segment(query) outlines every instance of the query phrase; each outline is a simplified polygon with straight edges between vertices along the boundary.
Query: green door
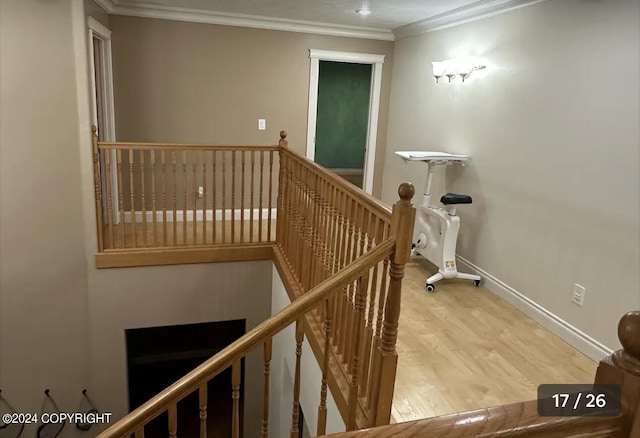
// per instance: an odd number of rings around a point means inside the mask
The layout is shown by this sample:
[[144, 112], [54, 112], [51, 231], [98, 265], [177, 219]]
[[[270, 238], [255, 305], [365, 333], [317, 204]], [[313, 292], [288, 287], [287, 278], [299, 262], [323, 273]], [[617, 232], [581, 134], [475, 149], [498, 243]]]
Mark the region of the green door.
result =
[[319, 74], [317, 108], [317, 117], [314, 161], [329, 169], [336, 169], [339, 175], [343, 169], [352, 170], [356, 172], [345, 172], [345, 178], [352, 180], [348, 175], [360, 174], [360, 186], [365, 155], [368, 126], [372, 69], [372, 64], [362, 64], [321, 61], [319, 65]]

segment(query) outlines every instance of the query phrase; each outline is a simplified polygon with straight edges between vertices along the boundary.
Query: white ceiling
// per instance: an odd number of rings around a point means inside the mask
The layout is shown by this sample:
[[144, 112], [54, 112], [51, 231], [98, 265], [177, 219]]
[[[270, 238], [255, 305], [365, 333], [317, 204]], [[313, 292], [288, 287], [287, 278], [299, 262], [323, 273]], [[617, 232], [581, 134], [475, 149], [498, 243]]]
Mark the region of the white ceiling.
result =
[[[390, 31], [398, 27], [421, 20], [430, 18], [476, 3], [486, 3], [486, 0], [320, 0], [112, 0], [113, 4], [125, 7], [136, 7], [144, 9], [157, 9], [194, 12], [230, 14], [236, 16], [262, 17], [274, 19], [300, 21], [322, 25], [327, 24]], [[372, 13], [365, 17], [355, 13], [355, 10], [367, 5]]]

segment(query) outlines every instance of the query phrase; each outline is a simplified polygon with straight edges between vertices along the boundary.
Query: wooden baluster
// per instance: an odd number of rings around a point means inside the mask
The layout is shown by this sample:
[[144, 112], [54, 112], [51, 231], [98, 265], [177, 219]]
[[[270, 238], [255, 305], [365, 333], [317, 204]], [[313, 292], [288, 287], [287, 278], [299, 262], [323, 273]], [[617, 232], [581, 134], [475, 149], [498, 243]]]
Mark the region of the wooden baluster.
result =
[[259, 217], [258, 222], [259, 220], [258, 235], [258, 241], [261, 242], [263, 241], [262, 237], [263, 233], [262, 234], [263, 224], [263, 214], [262, 210], [263, 204], [263, 200], [264, 192], [263, 194], [264, 187], [263, 189], [264, 169], [264, 151], [260, 151], [260, 167], [259, 190], [259, 208], [258, 213]]
[[[379, 263], [373, 266], [370, 285], [367, 289], [368, 299], [368, 303], [366, 323], [363, 352], [363, 358], [361, 379], [360, 396], [366, 397], [370, 388], [369, 381], [369, 374], [371, 363], [372, 348], [374, 331], [373, 324], [376, 300], [376, 294], [378, 282], [378, 273]], [[375, 240], [378, 240], [378, 229], [379, 221], [374, 213], [368, 213], [371, 226], [374, 228], [370, 230], [368, 238], [368, 252], [372, 249]]]
[[[344, 323], [344, 339], [342, 353], [345, 364], [350, 365], [350, 358], [352, 336], [354, 304], [355, 295], [354, 290], [354, 283], [350, 283], [347, 288], [347, 298]], [[347, 251], [345, 255], [345, 261], [344, 266], [348, 265], [354, 259], [354, 250], [357, 246], [354, 241], [355, 239], [354, 235], [357, 205], [353, 198], [349, 197], [349, 208], [347, 214], [348, 223], [347, 238]]]
[[600, 361], [595, 378], [595, 384], [611, 384], [620, 385], [622, 398], [622, 414], [625, 419], [625, 428], [630, 438], [640, 436], [640, 310], [626, 313], [620, 320], [618, 326], [618, 337], [622, 348]]
[[188, 243], [188, 239], [187, 226], [188, 222], [187, 209], [188, 196], [187, 191], [187, 168], [188, 162], [187, 151], [183, 149], [182, 154], [182, 180], [183, 184], [182, 201], [183, 205], [182, 206], [182, 243], [185, 247]]
[[[288, 142], [286, 139], [287, 135], [286, 131], [283, 130], [279, 132], [280, 138], [278, 144], [280, 149], [279, 156], [279, 164], [280, 168], [279, 173], [279, 178], [282, 173], [281, 167], [282, 163], [283, 154], [284, 150], [288, 149]], [[273, 150], [270, 153], [270, 158], [271, 164], [270, 171], [269, 194], [270, 192], [269, 206], [270, 210], [269, 214], [271, 215], [271, 198], [273, 179], [272, 173], [273, 155]], [[269, 242], [275, 237], [271, 236], [270, 227], [269, 230]], [[271, 221], [271, 216], [269, 216], [269, 224]], [[277, 229], [276, 232], [277, 235]]]
[[207, 177], [207, 155], [205, 150], [202, 150], [201, 157], [202, 155], [202, 179], [203, 195], [202, 218], [202, 243], [206, 245], [207, 243], [207, 227], [208, 223], [207, 210], [207, 183], [206, 185]]
[[363, 318], [365, 295], [365, 290], [369, 274], [369, 269], [367, 272], [358, 279], [355, 290], [354, 305], [354, 323], [355, 329], [352, 336], [351, 355], [350, 361], [351, 365], [350, 373], [351, 377], [348, 398], [348, 408], [349, 412], [347, 430], [356, 430], [356, 410], [357, 406], [360, 380], [360, 366], [363, 342], [362, 341], [365, 327]]
[[221, 214], [222, 218], [221, 230], [222, 234], [222, 243], [226, 243], [226, 198], [225, 200], [226, 194], [225, 186], [226, 184], [226, 151], [221, 151], [222, 159], [222, 200], [221, 198], [222, 206], [222, 210]]
[[136, 429], [135, 434], [135, 438], [143, 438], [145, 437], [144, 430], [144, 426], [140, 427], [141, 428]]
[[326, 252], [327, 228], [326, 218], [325, 181], [318, 175], [314, 173], [314, 183], [317, 188], [315, 203], [315, 220], [317, 224], [316, 243], [316, 251], [317, 255], [314, 259], [314, 275], [311, 287], [316, 287], [324, 278], [328, 256]]
[[137, 224], [136, 215], [135, 200], [134, 177], [134, 150], [129, 148], [129, 155], [128, 153], [129, 163], [130, 201], [130, 215], [132, 227], [133, 240], [133, 244], [134, 248], [138, 246], [137, 243]]
[[216, 204], [217, 192], [216, 187], [217, 165], [217, 151], [213, 150], [212, 153], [212, 244], [215, 244], [217, 240], [217, 211]]
[[[166, 160], [165, 151], [161, 149], [160, 153], [161, 163], [161, 184], [162, 210], [163, 208], [162, 214], [163, 230], [162, 234], [163, 246], [167, 246], [168, 244], [167, 240], [168, 236], [167, 227], [167, 207], [166, 184]], [[175, 215], [174, 220], [175, 222]]]
[[245, 197], [245, 152], [244, 149], [241, 153], [241, 196], [240, 215], [241, 219], [240, 220], [240, 242], [244, 242], [244, 219]]
[[255, 151], [251, 149], [250, 156], [250, 164], [251, 168], [250, 173], [250, 206], [249, 213], [250, 217], [249, 221], [250, 225], [249, 230], [249, 242], [253, 243], [254, 229], [255, 224], [254, 223], [254, 197], [255, 181], [254, 177], [255, 171]]
[[123, 179], [122, 175], [123, 169], [122, 150], [117, 148], [116, 155], [117, 176], [118, 196], [118, 208], [120, 216], [120, 223], [122, 242], [122, 248], [126, 248], [126, 227], [124, 209], [124, 200]]
[[208, 392], [208, 388], [207, 383], [203, 383], [199, 388], [198, 392], [199, 396], [199, 407], [200, 429], [200, 438], [207, 438], [207, 414]]
[[[323, 229], [319, 228], [320, 222], [320, 184], [318, 180], [318, 175], [310, 172], [311, 174], [311, 215], [311, 262], [309, 265], [309, 290], [315, 286], [318, 279], [318, 268], [319, 262], [322, 256], [321, 247], [321, 240], [320, 235]], [[324, 319], [324, 306], [320, 306], [322, 309], [322, 316]]]
[[[353, 245], [353, 252], [351, 261], [355, 260], [363, 254], [364, 245], [363, 230], [363, 222], [364, 208], [356, 200], [355, 210], [354, 231], [352, 235]], [[361, 324], [362, 315], [362, 311], [359, 311], [359, 305], [358, 301], [360, 300], [362, 279], [360, 277], [356, 282], [352, 283], [351, 294], [352, 294], [351, 317], [348, 327], [349, 333], [357, 332], [358, 328]], [[354, 355], [360, 351], [354, 348], [354, 344], [361, 341], [353, 336], [349, 336], [347, 348], [348, 362], [351, 368], [353, 367]]]
[[98, 140], [97, 127], [92, 125], [93, 153], [93, 161], [95, 198], [96, 216], [97, 237], [98, 245], [98, 251], [101, 252], [104, 250], [104, 236], [103, 217], [102, 194], [101, 182], [100, 165], [100, 155], [98, 145]]
[[[339, 201], [337, 188], [333, 184], [329, 184], [328, 214], [328, 218], [330, 229], [330, 234], [328, 246], [329, 253], [328, 270], [328, 275], [336, 273], [338, 268], [338, 262], [337, 249], [339, 238], [339, 227], [337, 211], [337, 205]], [[338, 305], [340, 298], [339, 294], [334, 294], [333, 302], [334, 304], [333, 314], [336, 322], [333, 326], [332, 338], [333, 340], [332, 344], [335, 345], [338, 324], [337, 323], [340, 319], [338, 313]]]
[[372, 360], [372, 367], [370, 381], [370, 395], [368, 401], [368, 407], [371, 411], [371, 425], [375, 424], [375, 405], [378, 395], [380, 386], [379, 375], [381, 356], [377, 353], [380, 347], [381, 330], [383, 321], [383, 316], [386, 300], [387, 284], [389, 261], [388, 257], [383, 260], [383, 266], [380, 279], [380, 287], [378, 291], [378, 309], [373, 343]]
[[112, 177], [111, 150], [106, 149], [104, 154], [105, 158], [106, 177], [107, 201], [107, 209], [108, 231], [109, 238], [108, 243], [108, 247], [113, 250], [114, 246], [114, 227], [113, 223], [114, 221], [112, 185]]
[[174, 186], [172, 195], [173, 201], [173, 214], [172, 218], [173, 224], [173, 245], [176, 246], [177, 244], [177, 221], [178, 223], [177, 214], [177, 160], [177, 154], [175, 150], [171, 152], [172, 161], [173, 183]]
[[333, 305], [331, 301], [333, 299], [333, 295], [325, 301], [325, 314], [324, 329], [325, 339], [323, 355], [321, 390], [321, 398], [318, 413], [317, 436], [326, 435], [327, 409], [326, 403], [327, 393], [327, 377], [329, 370], [329, 358], [331, 354], [331, 342], [332, 320], [332, 309]]
[[304, 321], [301, 319], [296, 321], [295, 331], [296, 347], [296, 359], [294, 383], [293, 405], [292, 416], [291, 438], [298, 438], [299, 430], [299, 413], [300, 407], [301, 367], [302, 344], [304, 337]]
[[239, 405], [240, 395], [241, 371], [241, 363], [239, 359], [233, 363], [232, 368], [232, 399], [233, 403], [232, 430], [232, 438], [239, 438], [240, 434], [240, 409]]
[[[365, 367], [365, 362], [368, 362], [366, 351], [367, 339], [367, 305], [370, 295], [369, 293], [373, 268], [370, 268], [364, 277], [361, 277], [362, 285], [361, 295], [362, 305], [358, 321], [360, 325], [361, 334], [360, 347], [355, 351], [359, 358], [359, 395], [364, 396], [366, 392], [366, 380], [364, 375]], [[363, 214], [361, 218], [361, 255], [369, 251], [371, 246], [368, 236], [371, 220], [371, 214], [367, 209], [363, 207]]]
[[152, 215], [152, 226], [153, 246], [158, 246], [157, 233], [157, 211], [156, 188], [156, 153], [155, 149], [150, 151], [151, 173], [151, 177]]
[[268, 438], [269, 410], [270, 379], [270, 363], [272, 359], [272, 338], [269, 338], [264, 344], [264, 380], [263, 403], [263, 415], [261, 432], [262, 438]]
[[[345, 242], [346, 241], [347, 227], [346, 219], [343, 212], [347, 202], [347, 194], [336, 188], [338, 197], [337, 208], [336, 215], [337, 213], [337, 230], [336, 257], [334, 273], [339, 272], [343, 266], [343, 258], [346, 251]], [[346, 287], [341, 289], [337, 297], [337, 310], [335, 314], [336, 326], [337, 333], [334, 337], [334, 344], [338, 349], [338, 353], [342, 349], [344, 333], [344, 318], [345, 314], [344, 310], [346, 305]]]
[[296, 272], [300, 281], [302, 282], [302, 276], [304, 264], [304, 249], [305, 245], [304, 222], [304, 192], [302, 184], [302, 167], [300, 163], [296, 161], [296, 181], [297, 185], [296, 198], [297, 225], [298, 237], [296, 252], [299, 256], [297, 257]]
[[289, 162], [289, 168], [288, 192], [285, 198], [288, 202], [289, 214], [290, 222], [288, 230], [287, 243], [288, 246], [287, 251], [291, 268], [293, 269], [295, 259], [298, 255], [296, 251], [297, 239], [297, 231], [296, 200], [294, 196], [296, 192], [294, 171], [295, 167], [295, 162], [292, 158]]
[[236, 208], [235, 197], [236, 165], [236, 151], [234, 150], [230, 153], [232, 153], [232, 169], [231, 192], [231, 243], [235, 243], [235, 216], [236, 218], [235, 212]]
[[289, 254], [287, 253], [290, 230], [290, 217], [288, 192], [289, 188], [289, 174], [288, 167], [289, 159], [284, 150], [281, 149], [279, 159], [280, 167], [278, 195], [279, 201], [278, 220], [278, 229], [276, 238], [280, 247], [287, 257]]
[[389, 424], [396, 373], [397, 361], [397, 354], [395, 349], [400, 311], [402, 279], [404, 275], [404, 266], [410, 260], [411, 250], [412, 233], [415, 217], [415, 209], [411, 201], [415, 191], [413, 186], [409, 183], [402, 183], [399, 188], [398, 193], [401, 199], [393, 206], [392, 217], [391, 235], [395, 240], [395, 247], [391, 259], [388, 291], [381, 337], [380, 347], [378, 351], [380, 358], [380, 366], [379, 375], [375, 378], [381, 384], [377, 397], [375, 417], [375, 425], [382, 425]]
[[174, 403], [169, 406], [168, 413], [168, 418], [169, 438], [177, 438], [177, 403]]
[[147, 237], [147, 228], [146, 207], [145, 184], [145, 153], [144, 149], [139, 151], [140, 156], [141, 176], [141, 193], [142, 215], [143, 243], [144, 248], [148, 246]]
[[196, 151], [192, 151], [192, 216], [192, 244], [197, 245], [197, 202], [198, 198], [197, 175], [198, 159], [198, 155]]
[[273, 181], [273, 169], [274, 155], [274, 151], [269, 151], [269, 170], [268, 203], [268, 209], [267, 213], [268, 217], [267, 222], [267, 235], [268, 241], [272, 241], [273, 237], [271, 232], [272, 228], [272, 203]]
[[304, 183], [302, 197], [303, 195], [303, 234], [304, 240], [302, 250], [303, 248], [303, 253], [301, 270], [302, 276], [302, 282], [305, 292], [310, 289], [310, 273], [314, 256], [313, 255], [313, 237], [309, 227], [310, 226], [313, 231], [313, 224], [309, 224], [312, 213], [310, 211], [313, 206], [311, 199], [313, 195], [312, 189], [305, 183], [308, 181], [309, 175], [308, 169], [305, 166], [302, 170], [302, 180]]

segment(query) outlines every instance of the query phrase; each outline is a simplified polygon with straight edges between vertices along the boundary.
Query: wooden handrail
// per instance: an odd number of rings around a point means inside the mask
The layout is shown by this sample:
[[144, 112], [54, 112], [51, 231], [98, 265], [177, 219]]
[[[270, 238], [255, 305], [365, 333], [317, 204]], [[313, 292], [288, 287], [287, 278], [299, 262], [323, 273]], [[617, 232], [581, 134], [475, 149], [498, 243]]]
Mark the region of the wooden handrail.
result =
[[540, 437], [549, 438], [588, 437], [611, 438], [624, 436], [623, 417], [539, 417], [537, 410], [537, 400], [524, 402], [442, 416], [351, 432], [327, 435], [336, 438], [380, 438], [419, 437], [442, 438], [454, 436], [458, 438], [486, 438], [490, 437], [529, 438]]
[[277, 151], [281, 150], [281, 146], [277, 145], [214, 145], [207, 144], [165, 143], [148, 143], [126, 142], [98, 142], [99, 149], [153, 150], [159, 150], [163, 149], [174, 150], [195, 150], [218, 151], [255, 151], [259, 150], [264, 151]]
[[176, 403], [224, 370], [236, 361], [286, 327], [327, 298], [334, 292], [341, 289], [361, 276], [363, 271], [369, 269], [392, 253], [396, 242], [389, 238], [339, 272], [311, 290], [281, 311], [256, 327], [154, 397], [101, 433], [98, 438], [126, 437], [132, 434], [139, 428], [166, 410], [172, 403]]

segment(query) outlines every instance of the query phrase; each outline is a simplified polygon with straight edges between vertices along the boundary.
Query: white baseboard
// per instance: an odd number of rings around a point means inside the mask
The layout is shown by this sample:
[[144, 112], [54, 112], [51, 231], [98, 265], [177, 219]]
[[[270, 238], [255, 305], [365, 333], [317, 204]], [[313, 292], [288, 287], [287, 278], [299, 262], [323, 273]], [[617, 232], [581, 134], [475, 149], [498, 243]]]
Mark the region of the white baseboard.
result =
[[457, 254], [457, 262], [465, 268], [461, 270], [471, 272], [483, 277], [483, 286], [490, 291], [514, 306], [575, 348], [595, 361], [599, 361], [606, 356], [610, 355], [613, 351], [599, 342], [525, 296], [516, 290]]
[[[224, 214], [225, 220], [240, 220], [241, 216], [241, 209], [225, 209]], [[251, 215], [251, 210], [253, 210], [253, 217], [256, 222], [259, 217], [260, 209], [256, 208], [254, 209], [244, 209], [244, 220], [248, 221]], [[206, 209], [206, 221], [212, 221], [214, 217], [214, 209]], [[176, 221], [180, 222], [184, 221], [184, 210], [176, 210]], [[223, 216], [223, 209], [215, 209], [215, 221], [221, 221]], [[141, 223], [143, 219], [143, 211], [135, 211], [135, 221]], [[167, 222], [174, 222], [173, 210], [167, 210], [166, 213]], [[203, 210], [196, 210], [195, 214], [196, 221], [203, 221]], [[124, 214], [124, 219], [125, 223], [131, 223], [131, 212], [127, 210]], [[193, 221], [193, 210], [186, 210], [186, 221]], [[153, 211], [146, 211], [146, 222], [153, 222]], [[163, 211], [156, 211], [156, 222], [163, 222]], [[268, 219], [269, 208], [262, 208], [262, 220]], [[277, 208], [271, 208], [271, 217], [275, 220], [277, 212]]]

